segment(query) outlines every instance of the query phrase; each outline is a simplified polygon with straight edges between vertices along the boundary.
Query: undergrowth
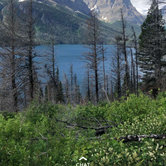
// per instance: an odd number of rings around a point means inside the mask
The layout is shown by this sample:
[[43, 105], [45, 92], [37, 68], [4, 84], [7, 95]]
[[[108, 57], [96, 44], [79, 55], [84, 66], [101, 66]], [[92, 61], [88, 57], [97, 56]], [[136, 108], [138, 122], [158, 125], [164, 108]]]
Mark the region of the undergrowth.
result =
[[[154, 165], [159, 166], [166, 165], [166, 144], [165, 140], [153, 139], [145, 138], [139, 141], [124, 143], [111, 138], [117, 138], [128, 135], [135, 135], [166, 134], [166, 93], [161, 93], [155, 101], [141, 93], [138, 97], [132, 94], [127, 100], [122, 99], [121, 102], [116, 101], [112, 103], [103, 102], [95, 106], [90, 103], [86, 106], [82, 106], [78, 105], [77, 107], [58, 105], [53, 105], [50, 103], [39, 104], [38, 102], [33, 102], [29, 107], [29, 108], [18, 114], [3, 112], [0, 115], [0, 166], [69, 166], [73, 166], [81, 162], [78, 160], [82, 157], [88, 158], [87, 163], [90, 163], [90, 166], [131, 166], [135, 165], [139, 166]], [[84, 121], [85, 128], [89, 126], [85, 121], [89, 118], [114, 122], [116, 125], [98, 139], [95, 138], [95, 130], [85, 130], [69, 125], [72, 124], [78, 124]], [[91, 119], [91, 124], [96, 125], [92, 120]], [[82, 121], [79, 117], [83, 117]]]

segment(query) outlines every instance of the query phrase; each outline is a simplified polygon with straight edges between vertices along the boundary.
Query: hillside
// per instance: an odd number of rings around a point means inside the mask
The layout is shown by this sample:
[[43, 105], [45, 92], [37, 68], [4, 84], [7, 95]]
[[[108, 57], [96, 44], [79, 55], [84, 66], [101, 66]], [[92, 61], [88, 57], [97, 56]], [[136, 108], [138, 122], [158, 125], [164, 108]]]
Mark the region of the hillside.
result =
[[104, 20], [111, 23], [117, 21], [118, 21], [122, 18], [121, 17], [119, 13], [122, 8], [124, 16], [124, 17], [128, 22], [136, 24], [141, 25], [144, 20], [144, 19], [143, 15], [138, 12], [137, 10], [132, 4], [130, 0], [84, 0], [89, 7], [90, 9], [94, 8], [98, 11], [99, 15], [99, 18], [102, 20]]
[[88, 15], [90, 12], [90, 10], [86, 4], [83, 0], [41, 0], [43, 1], [37, 0], [38, 1], [53, 5], [59, 4], [64, 6], [65, 7], [66, 7], [74, 11], [78, 11], [84, 14]]
[[[57, 37], [56, 38], [57, 43], [62, 44], [82, 44], [84, 41], [84, 35], [86, 28], [86, 21], [88, 17], [87, 15], [77, 11], [72, 10], [63, 5], [59, 4], [53, 5], [53, 4], [43, 0], [44, 1], [34, 1], [33, 6], [33, 15], [35, 20], [36, 20], [35, 24], [36, 34], [36, 39], [39, 44], [44, 44], [48, 42], [48, 37], [53, 34]], [[112, 24], [104, 22], [101, 22], [101, 29], [103, 36], [105, 44], [111, 44], [112, 40], [113, 37], [118, 34], [120, 29], [120, 25], [116, 22]], [[26, 14], [26, 2], [22, 1], [24, 2], [19, 2], [18, 6], [18, 10], [21, 10], [21, 12], [25, 14]], [[140, 32], [140, 27], [136, 25], [136, 30], [138, 35]], [[0, 7], [0, 10], [2, 11], [6, 3], [2, 3]], [[130, 28], [130, 24], [127, 31], [130, 32], [131, 26]], [[5, 12], [0, 12], [4, 15]], [[22, 18], [22, 13], [21, 15]]]

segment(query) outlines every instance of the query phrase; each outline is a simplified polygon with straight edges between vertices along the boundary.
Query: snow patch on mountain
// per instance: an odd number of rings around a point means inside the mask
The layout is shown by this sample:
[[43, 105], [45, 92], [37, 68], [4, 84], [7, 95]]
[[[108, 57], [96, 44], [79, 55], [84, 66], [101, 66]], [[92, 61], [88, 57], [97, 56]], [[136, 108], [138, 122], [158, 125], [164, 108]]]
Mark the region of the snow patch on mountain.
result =
[[98, 13], [100, 12], [100, 11], [97, 5], [96, 5], [89, 10], [94, 11]]

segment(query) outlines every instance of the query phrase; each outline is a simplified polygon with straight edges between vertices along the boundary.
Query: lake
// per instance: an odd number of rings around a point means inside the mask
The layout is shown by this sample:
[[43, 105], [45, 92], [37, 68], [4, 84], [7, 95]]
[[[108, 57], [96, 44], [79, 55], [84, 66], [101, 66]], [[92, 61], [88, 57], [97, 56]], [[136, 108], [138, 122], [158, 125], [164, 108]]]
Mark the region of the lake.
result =
[[[69, 74], [70, 63], [71, 64], [73, 64], [73, 72], [77, 74], [77, 78], [80, 85], [80, 87], [82, 83], [85, 78], [86, 74], [85, 62], [81, 61], [80, 57], [81, 58], [83, 54], [84, 53], [88, 51], [89, 50], [82, 45], [55, 45], [56, 55], [57, 66], [58, 66], [60, 74], [60, 78], [63, 82], [65, 72], [68, 76]], [[106, 62], [106, 68], [107, 74], [110, 69], [110, 58], [112, 51], [113, 53], [113, 48], [116, 48], [112, 45], [105, 45], [104, 48], [107, 48], [105, 55], [108, 60]], [[37, 46], [36, 49], [37, 53], [40, 54], [45, 55], [47, 54], [48, 46]], [[36, 60], [41, 62], [41, 60], [42, 58], [42, 67], [46, 62], [46, 57], [44, 57]]]
[[[64, 80], [64, 74], [65, 72], [69, 79], [70, 80], [69, 70], [70, 66], [70, 64], [73, 64], [73, 73], [77, 75], [77, 80], [80, 86], [81, 93], [82, 92], [83, 92], [86, 76], [86, 64], [80, 59], [84, 53], [90, 51], [82, 45], [55, 45], [56, 58], [57, 64], [56, 64], [59, 69], [59, 73], [60, 79], [62, 82], [63, 84]], [[111, 65], [110, 58], [111, 60], [111, 55], [114, 55], [115, 46], [113, 45], [104, 45], [104, 48], [107, 48], [105, 55], [106, 59], [105, 64], [106, 74], [110, 76]], [[45, 68], [43, 67], [47, 62], [46, 58], [47, 59], [45, 55], [46, 55], [49, 48], [48, 46], [38, 46], [34, 49], [38, 52], [37, 53], [44, 56], [43, 58], [37, 58], [37, 62], [41, 62], [41, 68]], [[40, 70], [40, 72], [38, 72], [42, 75], [43, 73], [43, 77], [40, 77], [41, 82], [45, 83], [49, 78], [44, 75], [44, 70]], [[129, 64], [130, 66], [130, 57], [131, 55], [129, 51], [128, 56]], [[134, 50], [133, 48], [133, 52], [134, 54]], [[101, 67], [101, 71], [102, 73], [102, 69]], [[102, 80], [102, 75], [101, 78]]]

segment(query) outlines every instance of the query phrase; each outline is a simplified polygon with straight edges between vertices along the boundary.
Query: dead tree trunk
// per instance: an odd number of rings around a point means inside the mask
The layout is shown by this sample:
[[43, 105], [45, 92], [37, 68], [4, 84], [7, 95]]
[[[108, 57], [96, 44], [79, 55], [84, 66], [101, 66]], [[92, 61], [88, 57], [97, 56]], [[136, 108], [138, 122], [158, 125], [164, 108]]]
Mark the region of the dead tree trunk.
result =
[[100, 38], [99, 40], [100, 34], [100, 23], [98, 19], [97, 18], [97, 13], [94, 11], [91, 12], [91, 16], [87, 21], [87, 33], [86, 42], [85, 40], [86, 46], [84, 46], [90, 50], [90, 52], [86, 52], [83, 56], [83, 58], [82, 58], [94, 72], [95, 90], [95, 95], [96, 101], [98, 104], [99, 100], [99, 72], [98, 74], [99, 69], [99, 65], [102, 60], [101, 53], [101, 47], [99, 46]]
[[123, 14], [123, 10], [121, 8], [121, 15], [122, 29], [122, 34], [123, 48], [123, 52], [125, 60], [125, 72], [126, 80], [125, 78], [126, 84], [125, 82], [126, 86], [126, 93], [129, 89], [128, 74], [128, 65], [127, 56], [126, 43], [127, 39], [125, 30], [126, 26], [126, 25]]
[[136, 92], [138, 96], [138, 84], [139, 80], [138, 75], [139, 77], [138, 68], [138, 49], [137, 44], [138, 46], [137, 41], [137, 39], [135, 31], [133, 27], [132, 28], [134, 40], [135, 56], [135, 58], [136, 62], [135, 60], [136, 66]]
[[28, 48], [27, 52], [28, 50], [27, 54], [28, 52], [27, 59], [28, 69], [29, 85], [30, 100], [31, 102], [34, 98], [34, 84], [33, 67], [33, 53], [34, 49], [33, 51], [34, 37], [35, 32], [34, 29], [34, 23], [35, 23], [33, 19], [33, 2], [32, 0], [28, 0], [28, 6], [27, 4], [28, 13], [27, 18], [28, 16], [27, 21], [27, 43], [28, 47], [27, 50]]
[[1, 37], [2, 37], [0, 54], [1, 60], [0, 64], [1, 84], [2, 82], [1, 89], [5, 90], [8, 97], [8, 101], [4, 101], [7, 103], [4, 105], [9, 105], [7, 106], [9, 107], [4, 109], [17, 112], [19, 111], [18, 104], [18, 92], [20, 91], [22, 84], [23, 81], [20, 75], [22, 73], [21, 69], [22, 59], [23, 61], [22, 56], [23, 52], [21, 50], [21, 44], [22, 38], [20, 34], [21, 25], [18, 19], [17, 20], [16, 3], [14, 0], [7, 0], [8, 4], [4, 9], [5, 12], [7, 10], [6, 14], [1, 23], [1, 31], [3, 32]]

